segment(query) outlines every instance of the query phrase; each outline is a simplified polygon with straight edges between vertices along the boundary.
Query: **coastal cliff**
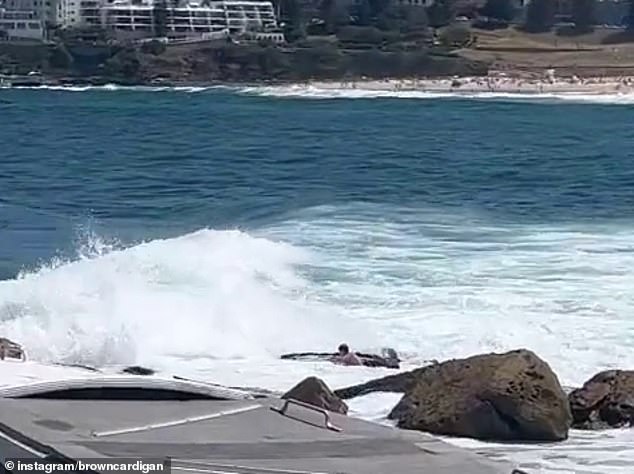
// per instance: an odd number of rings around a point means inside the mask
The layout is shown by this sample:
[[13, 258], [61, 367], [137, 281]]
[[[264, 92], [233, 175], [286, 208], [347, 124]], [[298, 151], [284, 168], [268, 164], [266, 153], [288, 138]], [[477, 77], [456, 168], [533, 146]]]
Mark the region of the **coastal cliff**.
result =
[[40, 71], [47, 79], [144, 84], [160, 82], [173, 83], [247, 82], [264, 81], [291, 82], [314, 80], [331, 80], [371, 78], [378, 79], [386, 78], [468, 76], [487, 75], [488, 62], [468, 59], [452, 54], [424, 49], [409, 51], [371, 49], [365, 50], [340, 48], [334, 45], [318, 43], [300, 47], [283, 47], [265, 44], [235, 44], [224, 42], [211, 42], [174, 46], [154, 45], [81, 48], [65, 45], [50, 46], [32, 45], [12, 46], [0, 44], [0, 68], [7, 70], [8, 65], [12, 66], [11, 73], [26, 74], [33, 70]]

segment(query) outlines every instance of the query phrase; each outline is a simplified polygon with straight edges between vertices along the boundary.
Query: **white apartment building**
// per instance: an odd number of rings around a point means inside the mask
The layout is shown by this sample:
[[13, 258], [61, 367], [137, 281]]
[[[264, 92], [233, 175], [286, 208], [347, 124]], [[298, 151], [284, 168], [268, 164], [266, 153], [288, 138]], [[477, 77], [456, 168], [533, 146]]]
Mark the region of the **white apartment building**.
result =
[[[169, 0], [160, 5], [153, 0], [106, 0], [101, 9], [101, 22], [105, 27], [120, 31], [136, 32], [138, 36], [164, 33], [169, 36], [193, 36], [227, 31], [232, 34], [254, 31], [271, 31], [277, 28], [277, 22], [271, 1], [265, 0], [196, 0], [182, 1], [176, 4]], [[165, 31], [154, 31], [159, 28]]]
[[49, 25], [60, 26], [72, 26], [80, 23], [79, 12], [79, 4], [80, 0], [5, 0], [4, 5], [4, 9], [8, 12], [32, 12], [42, 21]]
[[40, 41], [44, 39], [45, 35], [45, 27], [44, 23], [37, 15], [35, 11], [19, 10], [7, 10], [4, 8], [0, 8], [0, 30], [8, 39], [15, 40], [36, 40]]
[[153, 0], [5, 0], [4, 9], [0, 9], [0, 29], [9, 32], [11, 37], [39, 37], [43, 38], [47, 25], [66, 28], [96, 26], [107, 28], [124, 37], [140, 38], [161, 35], [173, 37], [194, 37], [217, 36], [223, 34], [266, 33], [277, 42], [281, 33], [274, 33], [278, 26], [272, 2], [268, 0], [160, 0], [160, 4]]

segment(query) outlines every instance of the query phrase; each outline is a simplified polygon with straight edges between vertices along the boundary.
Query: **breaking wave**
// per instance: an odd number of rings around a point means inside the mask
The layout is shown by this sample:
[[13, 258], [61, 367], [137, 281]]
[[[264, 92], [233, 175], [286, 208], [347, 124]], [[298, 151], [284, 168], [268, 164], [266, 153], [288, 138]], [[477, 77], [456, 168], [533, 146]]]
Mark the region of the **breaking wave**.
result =
[[459, 91], [445, 92], [426, 90], [402, 90], [374, 88], [364, 88], [362, 83], [354, 87], [318, 86], [307, 84], [264, 86], [215, 85], [207, 86], [125, 86], [116, 84], [76, 86], [47, 85], [37, 86], [17, 86], [12, 89], [37, 90], [46, 90], [66, 92], [121, 92], [126, 91], [149, 92], [206, 93], [224, 91], [248, 96], [303, 99], [402, 99], [417, 100], [450, 99], [487, 100], [505, 102], [560, 103], [558, 102], [616, 105], [634, 105], [634, 94], [630, 93], [576, 92], [547, 92], [543, 93], [531, 92], [463, 92]]
[[160, 356], [196, 357], [224, 359], [258, 357], [275, 357], [284, 351], [304, 350], [308, 347], [332, 347], [344, 335], [362, 337], [363, 330], [327, 306], [304, 298], [306, 282], [294, 268], [311, 260], [311, 254], [285, 243], [254, 237], [239, 231], [202, 230], [178, 238], [152, 241], [127, 248], [90, 236], [80, 247], [80, 257], [73, 261], [55, 261], [36, 271], [23, 273], [16, 279], [0, 282], [0, 333], [18, 341], [26, 347], [31, 358], [43, 361], [57, 361], [95, 365], [147, 363]]
[[421, 100], [440, 99], [461, 99], [507, 101], [543, 102], [545, 103], [560, 102], [603, 104], [630, 105], [634, 103], [634, 94], [584, 93], [535, 93], [527, 92], [523, 93], [503, 92], [445, 92], [418, 90], [401, 90], [374, 88], [364, 88], [362, 83], [353, 88], [332, 86], [324, 87], [309, 85], [270, 86], [260, 87], [246, 87], [239, 90], [241, 94], [268, 97], [312, 99], [417, 99]]

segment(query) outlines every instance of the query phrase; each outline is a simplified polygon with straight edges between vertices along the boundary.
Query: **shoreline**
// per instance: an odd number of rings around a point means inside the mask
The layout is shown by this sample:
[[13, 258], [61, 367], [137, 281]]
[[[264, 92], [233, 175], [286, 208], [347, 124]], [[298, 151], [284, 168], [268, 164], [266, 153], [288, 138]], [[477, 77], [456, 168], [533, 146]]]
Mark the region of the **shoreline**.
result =
[[157, 81], [121, 82], [105, 78], [65, 79], [42, 77], [38, 80], [21, 78], [12, 84], [10, 78], [6, 79], [4, 85], [0, 83], [0, 89], [33, 89], [85, 87], [104, 88], [112, 87], [133, 88], [164, 88], [168, 89], [189, 88], [216, 88], [221, 87], [266, 88], [301, 87], [325, 92], [347, 90], [355, 90], [392, 93], [407, 92], [462, 94], [520, 94], [529, 95], [552, 94], [589, 95], [625, 95], [634, 94], [634, 76], [572, 77], [531, 77], [503, 73], [497, 74], [493, 73], [487, 76], [435, 78], [387, 79], [358, 79], [290, 81], [246, 81], [242, 82], [206, 81]]
[[540, 78], [518, 77], [507, 75], [491, 75], [484, 77], [460, 77], [441, 79], [423, 79], [344, 81], [317, 81], [309, 83], [310, 87], [323, 90], [338, 90], [343, 89], [352, 90], [359, 89], [378, 92], [414, 92], [468, 94], [490, 93], [535, 95], [540, 94], [578, 94], [597, 95], [620, 94], [634, 94], [634, 76], [582, 78], [575, 77], [567, 78]]

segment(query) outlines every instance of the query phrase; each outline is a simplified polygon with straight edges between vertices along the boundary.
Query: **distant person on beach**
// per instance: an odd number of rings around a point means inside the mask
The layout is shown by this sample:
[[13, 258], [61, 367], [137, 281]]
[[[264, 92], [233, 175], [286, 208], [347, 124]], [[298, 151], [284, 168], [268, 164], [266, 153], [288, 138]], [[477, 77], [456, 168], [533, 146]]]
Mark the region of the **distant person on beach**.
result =
[[331, 361], [337, 364], [352, 366], [358, 366], [362, 365], [362, 363], [358, 356], [349, 350], [348, 344], [342, 343], [338, 348], [338, 354], [333, 357]]

